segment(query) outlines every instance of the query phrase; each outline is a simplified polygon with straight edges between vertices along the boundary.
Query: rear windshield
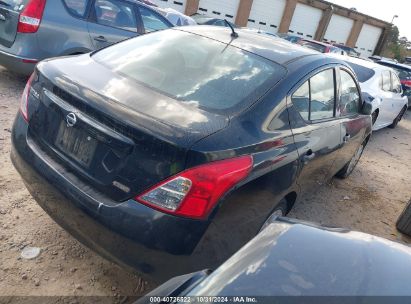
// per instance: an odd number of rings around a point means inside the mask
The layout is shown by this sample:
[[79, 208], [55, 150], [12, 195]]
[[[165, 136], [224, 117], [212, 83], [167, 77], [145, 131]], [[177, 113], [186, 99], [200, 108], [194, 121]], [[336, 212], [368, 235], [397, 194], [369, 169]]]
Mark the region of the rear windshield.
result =
[[27, 3], [30, 1], [28, 0], [0, 0], [0, 6], [5, 6], [8, 8], [18, 12], [22, 11]]
[[359, 65], [356, 64], [351, 62], [346, 62], [349, 64], [356, 74], [359, 81], [360, 82], [362, 83], [367, 81], [373, 77], [375, 75], [375, 71], [366, 67]]
[[306, 47], [317, 51], [323, 53], [325, 53], [326, 49], [326, 47], [322, 45], [307, 41], [302, 41], [301, 44]]
[[177, 30], [165, 30], [135, 38], [99, 51], [93, 55], [94, 60], [121, 74], [175, 99], [203, 108], [214, 110], [224, 110], [237, 107], [241, 104], [254, 102], [279, 81], [285, 75], [285, 69], [280, 65], [256, 55], [211, 39]]

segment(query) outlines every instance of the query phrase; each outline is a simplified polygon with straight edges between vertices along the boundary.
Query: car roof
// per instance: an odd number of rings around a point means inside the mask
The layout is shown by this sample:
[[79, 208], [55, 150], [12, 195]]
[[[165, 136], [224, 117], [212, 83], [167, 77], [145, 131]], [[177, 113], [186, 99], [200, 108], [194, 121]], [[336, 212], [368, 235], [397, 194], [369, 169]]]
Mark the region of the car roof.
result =
[[254, 31], [246, 29], [235, 29], [238, 34], [238, 38], [232, 38], [230, 27], [204, 26], [186, 26], [184, 27], [175, 28], [171, 30], [178, 30], [198, 35], [237, 47], [265, 58], [282, 65], [286, 65], [288, 62], [293, 61], [299, 58], [309, 56], [325, 56], [320, 53], [291, 43], [281, 38], [267, 35], [262, 35]]

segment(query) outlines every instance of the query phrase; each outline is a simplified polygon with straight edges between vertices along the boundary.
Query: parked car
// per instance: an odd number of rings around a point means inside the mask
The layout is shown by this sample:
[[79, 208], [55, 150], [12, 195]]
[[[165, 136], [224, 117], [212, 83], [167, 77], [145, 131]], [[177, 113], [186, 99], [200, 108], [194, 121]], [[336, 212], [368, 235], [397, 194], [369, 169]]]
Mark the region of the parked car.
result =
[[244, 247], [214, 271], [206, 270], [173, 278], [138, 300], [135, 304], [146, 304], [161, 299], [162, 303], [173, 303], [178, 298], [178, 303], [200, 303], [210, 299], [220, 302], [229, 303], [237, 302], [272, 303], [340, 303], [342, 298], [344, 303], [358, 303], [358, 300], [374, 298], [379, 303], [389, 303], [411, 295], [409, 270], [411, 266], [411, 250], [408, 246], [367, 234], [339, 228], [330, 228], [286, 218], [278, 218], [269, 223], [266, 228]]
[[122, 40], [156, 30], [165, 29], [173, 26], [170, 22], [153, 8], [137, 1], [119, 0], [55, 0], [51, 1], [41, 0], [1, 0], [0, 5], [0, 64], [10, 70], [21, 74], [30, 75], [33, 71], [36, 64], [41, 60], [52, 57], [87, 53], [118, 42]]
[[397, 63], [392, 61], [385, 60], [381, 60], [377, 62], [377, 63], [381, 65], [389, 67], [395, 70], [397, 74], [400, 79], [401, 83], [406, 91], [406, 95], [408, 98], [408, 104], [411, 108], [411, 67], [407, 65]]
[[284, 39], [292, 43], [298, 44], [303, 38], [299, 36], [289, 34], [285, 33], [279, 33], [278, 35], [279, 37]]
[[346, 55], [346, 52], [343, 50], [330, 44], [313, 40], [304, 39], [300, 40], [299, 43], [297, 43], [305, 47], [312, 49], [321, 53], [331, 53], [343, 55]]
[[[262, 38], [261, 34], [239, 29], [234, 36], [230, 28], [211, 26], [192, 26], [160, 31], [125, 41], [92, 54], [42, 61], [30, 78], [23, 94], [21, 106], [12, 130], [12, 161], [39, 205], [57, 222], [85, 244], [118, 263], [130, 266], [150, 279], [161, 282], [176, 275], [219, 265], [253, 237], [271, 214], [286, 214], [297, 200], [308, 195], [336, 174], [343, 178], [351, 173], [359, 160], [371, 134], [371, 113], [366, 106], [363, 115], [360, 89], [353, 72], [345, 62], [277, 39]], [[336, 93], [351, 94], [342, 100]]]
[[242, 29], [257, 33], [258, 34], [262, 34], [260, 35], [266, 36], [278, 38], [280, 38], [279, 35], [278, 35], [274, 33], [269, 32], [258, 29], [252, 28], [244, 28]]
[[197, 23], [190, 17], [174, 9], [170, 8], [160, 8], [158, 6], [156, 10], [160, 13], [169, 21], [175, 26], [180, 26], [197, 25]]
[[345, 51], [349, 56], [354, 57], [360, 57], [361, 55], [361, 53], [357, 52], [355, 49], [342, 44], [334, 43], [332, 45], [341, 49]]
[[237, 28], [237, 26], [233, 23], [229, 21], [227, 21], [223, 19], [211, 17], [203, 14], [196, 13], [190, 17], [199, 25], [210, 25], [219, 26], [228, 27], [227, 22], [234, 28]]
[[382, 60], [391, 62], [396, 63], [397, 63], [399, 62], [395, 59], [390, 58], [386, 57], [378, 56], [379, 55], [374, 55], [369, 57], [367, 57], [375, 62], [381, 61]]
[[392, 68], [363, 60], [354, 58], [345, 58], [347, 62], [356, 73], [361, 86], [361, 90], [366, 96], [365, 100], [372, 105], [373, 130], [378, 130], [386, 127], [395, 128], [401, 120], [407, 109], [408, 105], [408, 100], [403, 91], [400, 80], [395, 72]]

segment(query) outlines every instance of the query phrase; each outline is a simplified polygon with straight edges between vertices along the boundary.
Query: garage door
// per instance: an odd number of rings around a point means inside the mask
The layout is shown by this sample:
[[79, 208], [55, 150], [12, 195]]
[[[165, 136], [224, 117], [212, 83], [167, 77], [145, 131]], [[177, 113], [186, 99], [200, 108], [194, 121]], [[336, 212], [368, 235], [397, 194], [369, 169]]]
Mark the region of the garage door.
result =
[[356, 44], [356, 50], [361, 53], [362, 56], [367, 57], [372, 56], [381, 36], [382, 32], [382, 29], [377, 27], [366, 24], [364, 24]]
[[248, 27], [260, 29], [264, 31], [275, 33], [277, 32], [283, 15], [286, 3], [286, 0], [254, 0], [253, 3], [248, 22]]
[[224, 1], [218, 0], [200, 0], [199, 5], [199, 13], [207, 15], [213, 17], [217, 18], [226, 19], [229, 21], [234, 22], [236, 17], [237, 12], [240, 0], [228, 0]]
[[154, 3], [160, 7], [165, 8], [171, 8], [176, 10], [184, 14], [186, 5], [186, 0], [176, 0], [178, 1], [171, 0], [152, 0]]
[[322, 17], [322, 10], [303, 4], [297, 4], [292, 20], [289, 30], [290, 33], [307, 38], [313, 39], [317, 30], [320, 21]]
[[324, 40], [328, 42], [335, 43], [346, 44], [346, 43], [348, 39], [352, 28], [354, 24], [354, 20], [353, 20], [349, 18], [334, 14], [331, 19], [328, 27], [324, 37]]

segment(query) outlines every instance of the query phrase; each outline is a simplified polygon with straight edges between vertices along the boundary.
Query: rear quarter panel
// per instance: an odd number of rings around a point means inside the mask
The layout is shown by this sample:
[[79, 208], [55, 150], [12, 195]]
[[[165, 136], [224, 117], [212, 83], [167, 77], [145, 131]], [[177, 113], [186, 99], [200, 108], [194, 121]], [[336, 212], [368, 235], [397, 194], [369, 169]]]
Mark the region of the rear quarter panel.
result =
[[54, 0], [52, 1], [48, 1], [45, 9], [40, 27], [36, 35], [38, 41], [39, 49], [42, 54], [41, 60], [42, 59], [64, 55], [68, 55], [89, 52], [93, 50], [92, 43], [88, 32], [86, 20], [74, 17], [67, 11], [63, 3], [63, 0]]
[[290, 194], [290, 206], [295, 201], [298, 191], [298, 187], [295, 183], [298, 167], [298, 155], [291, 130], [290, 131], [288, 112], [285, 98], [281, 98], [285, 90], [278, 88], [270, 93], [262, 100], [242, 115], [233, 119], [227, 128], [197, 143], [189, 155], [188, 163], [190, 167], [195, 163], [235, 157], [241, 155], [252, 155], [254, 163], [252, 171], [248, 178], [222, 200], [212, 215], [210, 226], [195, 251], [196, 255], [209, 255], [217, 257], [221, 263], [240, 248], [256, 234], [282, 198]]

